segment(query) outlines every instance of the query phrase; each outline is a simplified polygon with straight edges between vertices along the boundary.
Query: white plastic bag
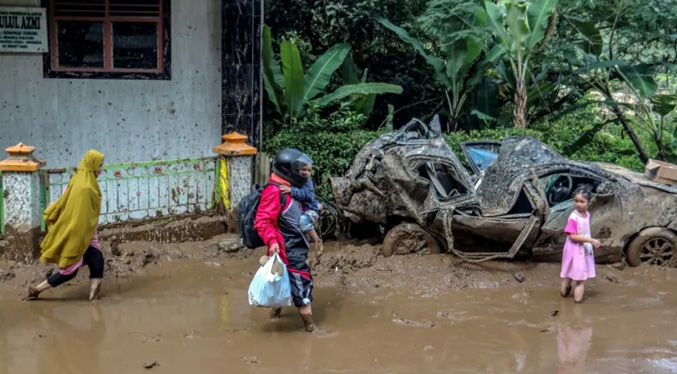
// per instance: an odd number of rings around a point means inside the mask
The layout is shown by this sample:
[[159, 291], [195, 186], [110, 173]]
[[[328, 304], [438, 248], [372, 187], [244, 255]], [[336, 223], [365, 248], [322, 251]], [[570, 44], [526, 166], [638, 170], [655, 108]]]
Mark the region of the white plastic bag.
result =
[[[280, 258], [276, 253], [264, 265], [259, 268], [250, 284], [248, 293], [249, 297], [249, 305], [256, 307], [278, 308], [292, 305], [291, 289], [288, 272], [286, 267]], [[278, 262], [282, 269], [282, 275], [273, 274], [273, 265]]]

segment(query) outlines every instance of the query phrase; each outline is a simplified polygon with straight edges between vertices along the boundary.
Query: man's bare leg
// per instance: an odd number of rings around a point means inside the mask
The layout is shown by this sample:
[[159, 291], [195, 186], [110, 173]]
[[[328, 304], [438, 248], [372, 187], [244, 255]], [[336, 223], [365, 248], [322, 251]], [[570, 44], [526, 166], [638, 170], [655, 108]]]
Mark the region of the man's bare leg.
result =
[[314, 332], [317, 328], [314, 322], [312, 314], [312, 309], [310, 304], [304, 306], [298, 307], [299, 312], [304, 323], [306, 331], [310, 332]]

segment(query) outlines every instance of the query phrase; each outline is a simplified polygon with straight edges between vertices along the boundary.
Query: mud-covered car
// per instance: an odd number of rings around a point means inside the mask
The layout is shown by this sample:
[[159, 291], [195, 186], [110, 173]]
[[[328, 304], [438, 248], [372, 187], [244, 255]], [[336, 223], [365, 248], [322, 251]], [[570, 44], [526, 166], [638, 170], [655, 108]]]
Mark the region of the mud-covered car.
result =
[[383, 255], [448, 251], [472, 262], [498, 258], [517, 258], [559, 262], [566, 237], [563, 231], [573, 207], [573, 191], [579, 185], [586, 184], [592, 187], [594, 195], [590, 209], [592, 216], [592, 236], [602, 243], [594, 253], [599, 262], [620, 261], [624, 254], [632, 267], [645, 263], [677, 267], [677, 187], [655, 183], [641, 174], [610, 164], [576, 162], [566, 159], [541, 142], [529, 137], [510, 137], [500, 141], [481, 141], [464, 143], [461, 148], [468, 165], [467, 169], [440, 135], [418, 120], [414, 120], [395, 133], [386, 134], [368, 144], [360, 151], [345, 177], [330, 179], [336, 204], [345, 217], [353, 222], [369, 222], [378, 224], [384, 235]]

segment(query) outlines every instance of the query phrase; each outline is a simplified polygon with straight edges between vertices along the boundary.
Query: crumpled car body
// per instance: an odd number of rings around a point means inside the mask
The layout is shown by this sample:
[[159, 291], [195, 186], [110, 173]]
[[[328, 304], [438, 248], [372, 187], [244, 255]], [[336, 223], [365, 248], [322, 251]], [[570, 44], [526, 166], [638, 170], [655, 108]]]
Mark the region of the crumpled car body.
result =
[[584, 183], [592, 188], [594, 195], [590, 208], [592, 237], [599, 239], [602, 245], [594, 251], [598, 261], [619, 261], [630, 242], [642, 233], [659, 231], [665, 241], [652, 243], [660, 253], [656, 254], [649, 245], [652, 237], [643, 237], [636, 252], [645, 261], [650, 255], [673, 266], [677, 263], [670, 257], [677, 247], [677, 187], [655, 183], [642, 175], [614, 165], [571, 161], [563, 157], [546, 145], [530, 137], [509, 137], [500, 142], [492, 141], [467, 142], [461, 147], [468, 164], [467, 169], [441, 136], [416, 119], [397, 132], [386, 134], [368, 144], [359, 152], [345, 177], [330, 179], [336, 204], [346, 218], [356, 223], [369, 222], [380, 224], [387, 230], [404, 222], [415, 222], [432, 235], [449, 251], [469, 261], [479, 261], [498, 258], [524, 258], [559, 262], [566, 237], [563, 230], [573, 209], [573, 190]]

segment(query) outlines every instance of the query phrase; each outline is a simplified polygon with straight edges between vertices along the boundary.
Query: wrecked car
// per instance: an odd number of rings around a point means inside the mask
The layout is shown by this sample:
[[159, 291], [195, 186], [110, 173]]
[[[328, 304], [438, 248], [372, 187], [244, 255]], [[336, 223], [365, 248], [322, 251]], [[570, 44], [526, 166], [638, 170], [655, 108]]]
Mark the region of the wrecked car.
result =
[[594, 194], [590, 211], [592, 215], [592, 236], [600, 240], [602, 246], [594, 251], [598, 262], [617, 262], [625, 256], [629, 265], [637, 266], [643, 263], [677, 267], [677, 187], [653, 182], [641, 174], [610, 164], [579, 162], [566, 159], [546, 145], [530, 137], [509, 137], [501, 141], [466, 142], [460, 146], [467, 163], [467, 169], [439, 133], [416, 119], [396, 132], [386, 134], [369, 143], [359, 152], [345, 177], [330, 178], [330, 182], [337, 206], [345, 217], [354, 223], [377, 223], [384, 234], [383, 255], [449, 251], [469, 261], [480, 261], [502, 258], [529, 259], [537, 261], [560, 261], [566, 237], [563, 230], [573, 209], [573, 192], [581, 183], [591, 186]]

